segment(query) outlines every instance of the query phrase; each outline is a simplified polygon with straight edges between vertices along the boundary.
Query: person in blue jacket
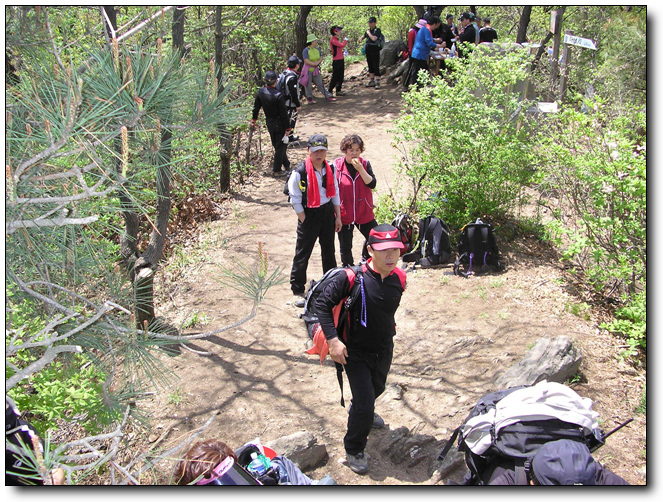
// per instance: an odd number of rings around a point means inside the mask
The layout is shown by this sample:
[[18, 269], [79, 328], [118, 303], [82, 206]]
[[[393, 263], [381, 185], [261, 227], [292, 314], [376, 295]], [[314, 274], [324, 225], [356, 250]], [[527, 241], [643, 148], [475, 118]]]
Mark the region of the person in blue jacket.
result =
[[433, 16], [428, 19], [428, 24], [420, 29], [417, 34], [415, 40], [411, 56], [412, 62], [408, 79], [410, 86], [416, 82], [418, 87], [421, 87], [418, 76], [420, 70], [428, 71], [428, 61], [431, 50], [437, 50], [445, 45], [442, 40], [433, 38], [432, 32], [440, 27], [441, 23], [440, 17]]

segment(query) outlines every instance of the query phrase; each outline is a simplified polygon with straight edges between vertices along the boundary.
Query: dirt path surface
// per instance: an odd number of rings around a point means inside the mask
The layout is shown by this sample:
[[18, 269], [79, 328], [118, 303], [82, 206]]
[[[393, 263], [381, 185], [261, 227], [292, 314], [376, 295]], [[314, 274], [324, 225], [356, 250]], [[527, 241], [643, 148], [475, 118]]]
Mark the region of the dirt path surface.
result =
[[[572, 386], [580, 395], [592, 398], [606, 432], [631, 416], [636, 420], [613, 436], [594, 456], [632, 484], [646, 484], [646, 414], [635, 414], [646, 375], [617, 360], [617, 340], [596, 329], [596, 322], [570, 314], [568, 306], [578, 303], [564, 286], [561, 267], [552, 255], [531, 239], [521, 238], [499, 244], [509, 266], [503, 274], [466, 279], [454, 276], [448, 267], [408, 272], [408, 286], [397, 315], [398, 332], [387, 392], [379, 399], [375, 410], [386, 420], [387, 428], [371, 432], [368, 444], [370, 473], [359, 477], [341, 463], [347, 414], [339, 404], [339, 391], [332, 362], [328, 358], [322, 367], [318, 358], [304, 354], [307, 333], [294, 305], [287, 281], [269, 291], [255, 318], [238, 328], [190, 345], [211, 355], [199, 355], [186, 351], [163, 360], [182, 380], [149, 404], [155, 438], [165, 434], [165, 445], [176, 443], [215, 413], [219, 414], [202, 438], [223, 440], [235, 448], [258, 436], [264, 442], [300, 431], [309, 431], [327, 448], [330, 458], [325, 465], [307, 474], [316, 479], [328, 473], [340, 484], [430, 485], [428, 469], [430, 457], [459, 425], [476, 399], [493, 388], [492, 381], [516, 362], [541, 337], [571, 335], [584, 356], [580, 382]], [[271, 148], [263, 132], [263, 168], [233, 200], [223, 203], [228, 217], [207, 225], [195, 244], [183, 251], [194, 264], [177, 268], [170, 259], [160, 279], [160, 315], [177, 324], [183, 319], [173, 319], [173, 311], [197, 312], [207, 323], [188, 331], [208, 331], [234, 322], [248, 313], [251, 305], [218, 281], [221, 266], [230, 266], [234, 259], [254, 265], [260, 240], [269, 256], [270, 268], [279, 266], [288, 277], [295, 246], [296, 215], [283, 194], [284, 179], [270, 176]], [[365, 157], [372, 161], [378, 180], [378, 193], [386, 193], [396, 176], [392, 167], [397, 159], [388, 131], [402, 105], [399, 90], [386, 85], [378, 90], [363, 87], [363, 81], [351, 79], [364, 69], [360, 63], [346, 69], [346, 96], [328, 104], [317, 95], [317, 104], [303, 106], [297, 128], [302, 139], [315, 132], [326, 134], [330, 145], [328, 161], [340, 156], [338, 146], [343, 135], [355, 131], [366, 141]], [[390, 455], [390, 437], [400, 427], [438, 440], [406, 464]], [[308, 269], [309, 280], [319, 278], [322, 272], [319, 250], [317, 246]], [[306, 155], [305, 147], [288, 149], [293, 166]], [[355, 256], [359, 256], [360, 239], [355, 237]], [[346, 401], [351, 396], [346, 382]]]

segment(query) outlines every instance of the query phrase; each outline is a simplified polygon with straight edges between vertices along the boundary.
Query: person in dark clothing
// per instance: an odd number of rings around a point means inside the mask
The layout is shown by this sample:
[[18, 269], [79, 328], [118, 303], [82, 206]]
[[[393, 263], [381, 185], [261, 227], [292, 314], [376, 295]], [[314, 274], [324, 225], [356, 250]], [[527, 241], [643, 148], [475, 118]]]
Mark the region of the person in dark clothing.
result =
[[491, 22], [490, 18], [486, 17], [483, 21], [483, 27], [479, 30], [479, 34], [480, 42], [483, 43], [483, 42], [492, 43], [499, 38], [495, 29], [491, 26]]
[[341, 218], [338, 182], [333, 167], [325, 160], [328, 148], [327, 138], [320, 134], [313, 134], [308, 141], [308, 157], [293, 170], [288, 181], [290, 201], [298, 217], [296, 249], [291, 271], [290, 280], [291, 289], [296, 298], [295, 307], [303, 307], [308, 263], [316, 241], [320, 243], [323, 273], [337, 266], [335, 254], [335, 233], [341, 230]]
[[344, 441], [347, 464], [352, 471], [359, 474], [368, 473], [368, 461], [365, 450], [370, 429], [384, 427], [384, 421], [375, 412], [375, 399], [384, 392], [393, 356], [393, 338], [395, 334], [395, 315], [405, 288], [405, 273], [396, 265], [404, 247], [397, 228], [386, 224], [374, 227], [369, 234], [368, 243], [369, 261], [362, 266], [361, 274], [354, 279], [359, 282], [361, 289], [361, 300], [356, 302], [350, 313], [350, 319], [345, 341], [341, 341], [333, 320], [333, 309], [348, 293], [350, 286], [347, 274], [337, 274], [321, 293], [316, 302], [319, 322], [329, 346], [329, 354], [334, 362], [343, 366], [350, 384], [352, 398]]
[[[629, 485], [626, 481], [594, 460], [586, 444], [571, 440], [559, 440], [547, 443], [540, 447], [533, 456], [528, 468], [526, 463], [527, 481], [530, 485]], [[518, 485], [514, 469], [504, 469], [500, 474], [496, 471], [497, 476], [490, 481], [488, 485]]]
[[463, 13], [460, 18], [462, 30], [458, 38], [459, 42], [458, 47], [460, 57], [467, 57], [469, 53], [468, 49], [463, 50], [464, 47], [470, 44], [475, 46], [477, 38], [475, 29], [472, 23], [472, 15], [469, 13]]
[[291, 130], [289, 137], [289, 142], [300, 140], [298, 136], [293, 136], [292, 132], [295, 129], [298, 113], [301, 109], [301, 104], [299, 96], [299, 86], [298, 82], [299, 74], [298, 74], [302, 61], [295, 55], [288, 57], [287, 63], [287, 67], [284, 72], [285, 78], [283, 93], [285, 98], [286, 109], [289, 117], [289, 126]]
[[[377, 226], [373, 209], [373, 203], [372, 190], [376, 188], [377, 181], [369, 161], [361, 157], [364, 147], [363, 139], [356, 134], [349, 134], [341, 140], [340, 149], [345, 155], [334, 160], [338, 182], [341, 208], [341, 217], [342, 227], [338, 234], [341, 262], [343, 266], [354, 265], [352, 250], [354, 226], [358, 228], [362, 235], [367, 240], [371, 229]], [[369, 259], [366, 242], [361, 253], [363, 260]]]
[[288, 174], [290, 169], [290, 162], [287, 157], [287, 146], [288, 138], [291, 132], [290, 121], [286, 107], [284, 96], [275, 87], [278, 76], [275, 72], [270, 70], [266, 72], [264, 77], [265, 85], [258, 90], [255, 99], [250, 127], [254, 128], [257, 121], [260, 109], [262, 108], [265, 115], [266, 125], [269, 132], [272, 144], [274, 148], [273, 173], [277, 175], [284, 174]]
[[369, 81], [365, 86], [368, 87], [374, 86], [376, 90], [380, 88], [380, 71], [379, 67], [381, 46], [377, 45], [382, 34], [380, 28], [375, 27], [377, 22], [376, 17], [369, 17], [368, 22], [369, 28], [360, 39], [359, 43], [366, 39], [365, 49], [365, 53], [368, 67]]

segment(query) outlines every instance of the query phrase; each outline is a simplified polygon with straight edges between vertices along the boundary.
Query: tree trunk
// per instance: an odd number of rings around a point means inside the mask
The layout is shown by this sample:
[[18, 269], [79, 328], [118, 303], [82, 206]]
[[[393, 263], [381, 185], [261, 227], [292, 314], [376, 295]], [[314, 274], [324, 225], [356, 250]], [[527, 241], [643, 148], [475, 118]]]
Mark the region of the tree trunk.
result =
[[[231, 155], [232, 155], [231, 146], [232, 139], [230, 133], [225, 126], [219, 125], [217, 128], [219, 134], [219, 138], [221, 149], [219, 164], [219, 188], [222, 193], [228, 192], [230, 189], [231, 175], [230, 177]], [[224, 37], [222, 17], [223, 6], [217, 5], [215, 12], [215, 33], [214, 37], [215, 57], [215, 72], [218, 83], [217, 91], [219, 94], [224, 91], [223, 80], [223, 47]]]
[[306, 45], [306, 41], [308, 34], [306, 26], [307, 19], [312, 9], [312, 6], [300, 6], [296, 20], [294, 29], [296, 36], [296, 46], [294, 51], [300, 58]]
[[517, 35], [516, 42], [521, 44], [527, 41], [527, 31], [531, 16], [532, 9], [532, 5], [527, 5], [523, 7], [519, 22]]
[[[136, 260], [133, 268], [135, 312], [136, 327], [141, 328], [148, 328], [155, 316], [154, 301], [154, 274], [159, 261], [162, 257], [170, 214], [171, 205], [170, 186], [171, 177], [172, 135], [171, 131], [164, 128], [161, 132], [161, 139], [157, 169], [157, 199], [156, 218], [150, 237], [150, 241], [142, 255]], [[173, 15], [172, 30], [173, 50], [183, 56], [185, 52], [184, 45], [184, 35], [185, 9], [175, 9]], [[170, 123], [167, 119], [164, 123]]]
[[417, 19], [422, 19], [426, 11], [425, 7], [421, 5], [413, 5]]

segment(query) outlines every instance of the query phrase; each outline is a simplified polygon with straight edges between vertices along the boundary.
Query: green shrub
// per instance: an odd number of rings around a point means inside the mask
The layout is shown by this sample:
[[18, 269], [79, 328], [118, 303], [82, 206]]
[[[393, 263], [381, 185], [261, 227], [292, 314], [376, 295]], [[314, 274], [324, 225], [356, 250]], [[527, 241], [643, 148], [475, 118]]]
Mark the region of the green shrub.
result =
[[610, 296], [611, 292], [630, 295], [644, 288], [646, 280], [646, 144], [637, 143], [645, 140], [633, 133], [634, 129], [644, 126], [645, 114], [635, 112], [631, 118], [610, 119], [605, 112], [605, 106], [599, 102], [594, 114], [585, 114], [566, 108], [553, 118], [541, 154], [546, 175], [542, 188], [555, 194], [560, 209], [552, 213], [556, 219], [549, 227], [562, 247], [562, 258], [573, 265], [576, 272], [581, 272], [597, 293]]
[[618, 335], [624, 339], [628, 347], [623, 353], [624, 356], [633, 357], [645, 352], [646, 348], [646, 336], [647, 332], [646, 315], [646, 293], [642, 292], [626, 299], [626, 305], [616, 310], [614, 320], [606, 323], [602, 323], [600, 327]]
[[424, 75], [425, 86], [418, 90], [414, 86], [403, 96], [408, 108], [395, 124], [395, 144], [402, 153], [403, 160], [400, 168], [404, 178], [411, 183], [417, 212], [427, 214], [434, 213], [449, 223], [452, 228], [459, 228], [478, 217], [496, 220], [517, 207], [523, 200], [522, 187], [532, 179], [532, 149], [527, 126], [523, 127], [523, 110], [528, 104], [520, 100], [521, 94], [514, 89], [527, 78], [528, 54], [524, 51], [507, 52], [501, 56], [493, 56], [483, 51], [475, 51], [468, 61], [451, 60], [453, 80]]

